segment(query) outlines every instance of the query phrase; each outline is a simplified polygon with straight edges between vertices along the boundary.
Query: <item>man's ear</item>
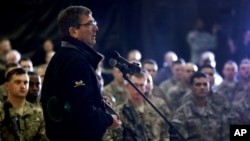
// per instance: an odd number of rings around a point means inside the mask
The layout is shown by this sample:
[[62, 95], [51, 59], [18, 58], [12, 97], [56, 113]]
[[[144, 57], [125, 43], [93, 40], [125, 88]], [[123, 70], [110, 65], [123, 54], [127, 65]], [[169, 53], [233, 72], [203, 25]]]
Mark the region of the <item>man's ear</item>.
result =
[[70, 37], [71, 36], [75, 38], [79, 37], [78, 36], [78, 29], [74, 27], [70, 27], [69, 30]]
[[6, 82], [5, 81], [4, 86], [6, 89], [7, 91], [9, 88], [9, 84], [10, 83]]
[[125, 85], [126, 89], [128, 89], [130, 85], [131, 84], [127, 83]]

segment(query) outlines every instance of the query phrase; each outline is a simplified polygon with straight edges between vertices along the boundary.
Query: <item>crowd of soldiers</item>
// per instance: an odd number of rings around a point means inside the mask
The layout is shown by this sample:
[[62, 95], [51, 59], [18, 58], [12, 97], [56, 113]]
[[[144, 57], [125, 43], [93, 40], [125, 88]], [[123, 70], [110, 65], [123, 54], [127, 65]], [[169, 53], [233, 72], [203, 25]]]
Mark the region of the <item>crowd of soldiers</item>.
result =
[[[20, 53], [12, 48], [10, 42], [9, 38], [1, 38], [0, 41], [0, 100], [0, 140], [7, 141], [32, 141], [39, 140], [48, 141], [45, 130], [45, 123], [43, 115], [43, 112], [40, 101], [40, 93], [42, 85], [42, 78], [46, 70], [39, 67], [34, 67], [31, 59], [27, 57], [23, 57]], [[37, 69], [41, 72], [36, 72]]]
[[[213, 60], [208, 60], [212, 58], [203, 58], [203, 63], [198, 65], [191, 62], [186, 62], [182, 59], [178, 59], [173, 52], [168, 52], [165, 57], [175, 59], [165, 67], [165, 73], [169, 73], [167, 78], [159, 83], [158, 72], [159, 72], [157, 62], [151, 59], [146, 59], [142, 61], [128, 58], [129, 61], [139, 63], [143, 69], [142, 73], [129, 75], [130, 81], [137, 86], [140, 91], [139, 93], [131, 84], [123, 78], [123, 74], [118, 68], [113, 68], [112, 72], [114, 79], [103, 87], [103, 94], [109, 97], [114, 109], [119, 113], [120, 118], [123, 123], [121, 128], [111, 131], [108, 130], [103, 138], [105, 141], [128, 140], [183, 140], [224, 141], [229, 140], [230, 134], [229, 130], [231, 124], [250, 124], [248, 100], [250, 102], [250, 59], [244, 59], [238, 64], [232, 60], [225, 62], [222, 72], [222, 78], [212, 64]], [[178, 131], [171, 132], [172, 126]], [[152, 106], [147, 100], [154, 104]], [[159, 109], [155, 110], [153, 106]], [[140, 94], [144, 94], [145, 98]], [[159, 110], [160, 114], [156, 112]]]

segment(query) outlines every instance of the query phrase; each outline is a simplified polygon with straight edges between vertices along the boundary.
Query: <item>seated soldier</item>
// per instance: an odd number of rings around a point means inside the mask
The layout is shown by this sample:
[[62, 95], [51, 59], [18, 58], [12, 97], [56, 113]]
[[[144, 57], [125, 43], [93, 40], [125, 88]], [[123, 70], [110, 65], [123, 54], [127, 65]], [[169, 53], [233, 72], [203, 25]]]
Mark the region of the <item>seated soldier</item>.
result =
[[36, 140], [49, 141], [45, 133], [45, 123], [42, 108], [32, 104], [26, 101], [26, 97], [28, 92], [29, 84], [29, 77], [27, 73], [24, 69], [20, 68], [16, 68], [7, 73], [6, 79], [5, 86], [8, 93], [7, 101], [0, 105], [0, 109], [1, 135], [2, 140], [7, 141], [31, 141]]

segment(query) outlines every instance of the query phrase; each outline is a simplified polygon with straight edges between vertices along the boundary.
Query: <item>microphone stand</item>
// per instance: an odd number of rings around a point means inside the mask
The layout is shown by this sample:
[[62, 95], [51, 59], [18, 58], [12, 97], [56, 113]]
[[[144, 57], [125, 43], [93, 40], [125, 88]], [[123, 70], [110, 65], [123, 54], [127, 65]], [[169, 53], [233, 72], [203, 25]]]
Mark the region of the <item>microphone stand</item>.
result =
[[164, 120], [169, 126], [169, 129], [170, 141], [173, 141], [173, 138], [176, 136], [174, 135], [179, 135], [179, 137], [180, 137], [182, 141], [186, 141], [184, 137], [181, 134], [172, 124], [158, 109], [143, 93], [130, 81], [127, 75], [127, 73], [128, 73], [126, 69], [121, 69], [121, 71], [123, 74], [124, 79], [128, 81], [130, 85], [131, 84], [135, 90], [139, 92], [139, 93], [152, 107]]

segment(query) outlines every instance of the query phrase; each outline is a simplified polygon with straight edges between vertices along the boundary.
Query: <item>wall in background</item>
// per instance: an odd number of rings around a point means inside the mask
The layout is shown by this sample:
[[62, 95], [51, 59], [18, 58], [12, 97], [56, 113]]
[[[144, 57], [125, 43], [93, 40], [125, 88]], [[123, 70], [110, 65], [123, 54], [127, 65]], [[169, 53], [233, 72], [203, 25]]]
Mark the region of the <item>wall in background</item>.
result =
[[[165, 52], [171, 50], [176, 51], [178, 55], [188, 61], [189, 59], [189, 48], [185, 40], [188, 32], [193, 28], [194, 22], [197, 17], [202, 17], [205, 21], [209, 32], [213, 23], [218, 23], [221, 27], [220, 35], [224, 37], [232, 37], [236, 40], [240, 39], [244, 30], [249, 24], [250, 18], [246, 16], [250, 14], [250, 1], [244, 0], [167, 0], [102, 0], [39, 0], [1, 0], [0, 5], [0, 35], [9, 37], [12, 41], [13, 47], [17, 49], [24, 54], [28, 54], [39, 50], [44, 39], [49, 38], [53, 39], [57, 48], [61, 45], [56, 24], [56, 17], [60, 10], [66, 6], [80, 4], [88, 7], [93, 11], [95, 19], [97, 20], [99, 28], [97, 39], [96, 49], [102, 53], [108, 58], [109, 53], [116, 49], [123, 57], [131, 49], [139, 49], [143, 55], [143, 59], [147, 58], [151, 58], [156, 60], [161, 67], [163, 56]], [[226, 42], [222, 41], [220, 48], [226, 46]], [[224, 61], [228, 58], [219, 58]], [[108, 67], [106, 60], [104, 64]]]

